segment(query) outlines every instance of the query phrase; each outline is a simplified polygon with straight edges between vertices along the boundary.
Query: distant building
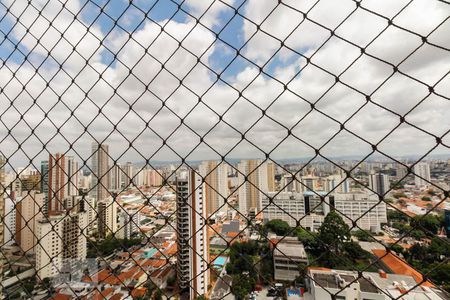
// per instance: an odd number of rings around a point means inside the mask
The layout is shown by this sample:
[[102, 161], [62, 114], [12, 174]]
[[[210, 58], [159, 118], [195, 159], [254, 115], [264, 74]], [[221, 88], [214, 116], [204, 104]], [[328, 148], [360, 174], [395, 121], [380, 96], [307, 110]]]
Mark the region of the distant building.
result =
[[224, 205], [225, 199], [229, 196], [228, 181], [228, 164], [218, 161], [203, 161], [199, 167], [199, 171], [200, 175], [204, 178], [205, 182], [205, 187], [204, 196], [206, 207], [207, 215], [209, 216], [216, 213], [220, 211], [226, 211], [228, 205]]
[[[382, 271], [378, 272], [362, 272], [362, 277], [358, 277], [358, 273], [354, 271], [334, 270], [322, 268], [316, 268], [310, 267], [308, 273], [307, 287], [310, 295], [307, 299], [322, 300], [340, 299], [345, 300], [370, 300], [411, 299], [431, 299], [440, 300], [449, 299], [442, 292], [435, 288], [423, 286], [418, 286], [412, 276], [405, 275], [389, 274]], [[332, 295], [335, 295], [334, 299]]]
[[45, 203], [44, 212], [49, 215], [55, 215], [65, 211], [63, 204], [63, 199], [68, 196], [78, 195], [78, 164], [72, 156], [67, 156], [64, 154], [57, 153], [53, 155], [50, 153], [48, 161], [43, 163], [42, 167], [48, 174], [42, 174], [43, 178], [43, 184], [47, 193], [45, 197]]
[[[325, 217], [331, 210], [335, 209], [344, 215], [343, 219], [348, 225], [353, 226], [352, 221], [357, 219], [357, 223], [362, 229], [369, 230], [378, 230], [382, 224], [387, 222], [386, 204], [383, 202], [379, 202], [378, 196], [369, 192], [335, 193], [327, 195], [323, 193], [318, 194], [311, 192], [297, 193], [282, 192], [278, 193], [269, 193], [269, 197], [274, 197], [272, 205], [267, 197], [263, 197], [262, 202], [262, 213], [264, 221], [279, 219], [286, 221], [291, 226], [297, 226], [297, 220], [301, 220], [301, 225], [309, 230], [314, 231], [320, 227]], [[321, 194], [325, 201], [321, 201]]]
[[388, 175], [380, 173], [373, 173], [369, 174], [369, 188], [378, 195], [385, 196], [388, 192], [390, 190], [389, 179]]
[[100, 238], [105, 238], [111, 234], [115, 233], [117, 230], [117, 211], [118, 205], [116, 201], [111, 197], [102, 200], [97, 202], [97, 218], [98, 234]]
[[275, 168], [273, 162], [269, 162], [260, 160], [243, 160], [238, 165], [238, 183], [239, 211], [246, 216], [251, 209], [256, 209], [259, 213], [261, 200], [264, 193], [275, 191]]
[[304, 264], [305, 266], [308, 264], [308, 260], [307, 255], [302, 243], [298, 241], [297, 237], [283, 237], [283, 239], [274, 246], [273, 254], [274, 274], [274, 279], [278, 281], [291, 281], [300, 275], [299, 265]]
[[122, 176], [123, 186], [125, 188], [127, 188], [134, 185], [134, 180], [133, 175], [134, 177], [133, 165], [131, 162], [127, 162], [125, 166], [124, 167], [124, 175]]
[[[5, 225], [4, 221], [5, 211], [5, 173], [4, 167], [6, 163], [5, 159], [1, 154], [0, 156], [0, 216], [1, 220], [0, 225], [0, 241], [4, 241]], [[3, 267], [5, 259], [3, 253], [0, 253], [0, 282], [3, 282]], [[0, 295], [2, 295], [2, 285], [0, 285]]]
[[15, 242], [25, 254], [31, 254], [35, 252], [35, 248], [38, 242], [36, 237], [37, 233], [38, 221], [43, 218], [42, 208], [44, 205], [44, 194], [33, 192], [24, 192], [21, 198], [16, 200], [15, 227]]
[[110, 195], [108, 191], [110, 187], [109, 154], [109, 146], [106, 144], [98, 144], [97, 142], [93, 142], [92, 145], [91, 168], [92, 168], [91, 181], [92, 179], [91, 188], [91, 193], [95, 200], [100, 201], [107, 198]]
[[110, 179], [111, 181], [110, 186], [111, 190], [116, 190], [114, 191], [120, 190], [122, 189], [122, 185], [123, 177], [124, 172], [121, 165], [118, 163], [112, 166], [110, 173]]
[[119, 214], [118, 213], [118, 218], [117, 231], [115, 235], [117, 238], [124, 239], [128, 239], [132, 238], [133, 234], [141, 232], [139, 230], [140, 223], [142, 220], [142, 215], [138, 210], [134, 209], [135, 210], [121, 210]]
[[183, 171], [176, 177], [177, 227], [178, 234], [177, 239], [177, 270], [178, 284], [181, 289], [189, 294], [189, 299], [194, 299], [201, 295], [207, 293], [209, 282], [209, 271], [208, 269], [209, 257], [207, 231], [205, 219], [206, 217], [206, 209], [203, 197], [204, 185], [200, 176], [193, 171]]
[[415, 181], [415, 185], [419, 188], [428, 186], [430, 181], [431, 181], [430, 168], [429, 164], [425, 162], [418, 162], [414, 167]]

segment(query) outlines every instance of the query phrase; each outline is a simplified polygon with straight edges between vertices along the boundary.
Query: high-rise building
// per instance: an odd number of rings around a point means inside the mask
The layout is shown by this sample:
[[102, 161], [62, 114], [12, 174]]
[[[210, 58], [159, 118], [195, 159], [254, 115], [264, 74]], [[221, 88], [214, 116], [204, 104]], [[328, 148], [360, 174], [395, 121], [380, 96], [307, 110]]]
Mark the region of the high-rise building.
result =
[[87, 241], [86, 236], [87, 220], [87, 216], [86, 212], [73, 210], [68, 213], [57, 215], [52, 215], [38, 222], [37, 231], [37, 237], [39, 242], [36, 246], [36, 266], [37, 274], [39, 279], [50, 278], [57, 276], [64, 272], [63, 270], [85, 259], [87, 254]]
[[204, 198], [206, 206], [206, 211], [208, 216], [216, 213], [220, 211], [226, 211], [228, 205], [224, 205], [225, 201], [229, 195], [228, 180], [228, 164], [218, 161], [204, 161], [199, 167], [199, 171], [200, 175], [204, 178], [205, 182]]
[[414, 164], [415, 184], [417, 188], [428, 186], [430, 181], [431, 181], [430, 168], [429, 164], [425, 162], [420, 162], [415, 165]]
[[4, 204], [4, 214], [5, 214], [3, 219], [4, 233], [3, 245], [7, 246], [11, 245], [15, 242], [16, 224], [16, 209], [15, 205], [16, 201], [20, 201], [20, 197], [15, 197], [16, 193], [10, 190], [6, 189], [3, 196]]
[[77, 195], [78, 193], [78, 164], [73, 157], [63, 154], [57, 153], [54, 155], [50, 154], [48, 162], [42, 162], [41, 167], [45, 172], [47, 168], [47, 174], [42, 173], [44, 190], [47, 191], [44, 210], [48, 215], [57, 214], [65, 210], [63, 203], [64, 198], [68, 196]]
[[118, 163], [113, 165], [110, 172], [111, 172], [110, 179], [111, 179], [111, 183], [110, 186], [111, 190], [121, 190], [122, 186], [123, 176], [124, 170], [123, 172], [121, 164]]
[[105, 238], [111, 234], [114, 234], [117, 230], [117, 211], [118, 205], [116, 201], [111, 197], [107, 198], [97, 202], [97, 218], [98, 234], [100, 238]]
[[133, 174], [134, 176], [133, 169], [133, 165], [131, 162], [127, 162], [124, 168], [123, 182], [123, 186], [126, 188], [127, 188], [133, 185], [134, 181]]
[[177, 257], [177, 269], [178, 283], [181, 289], [189, 294], [189, 299], [194, 299], [206, 293], [209, 283], [209, 277], [208, 266], [209, 258], [208, 243], [206, 223], [206, 210], [203, 199], [203, 188], [204, 184], [201, 177], [193, 171], [184, 171], [177, 175], [176, 181], [177, 227], [177, 244], [178, 248]]
[[105, 199], [109, 196], [110, 179], [109, 164], [109, 146], [105, 144], [99, 144], [93, 141], [92, 146], [92, 174], [91, 181], [92, 179], [91, 192], [92, 196], [98, 201]]
[[260, 202], [264, 193], [270, 192], [275, 190], [275, 170], [273, 162], [263, 162], [260, 160], [243, 160], [238, 165], [238, 185], [239, 211], [245, 215], [252, 209], [260, 210]]
[[389, 179], [388, 175], [380, 173], [373, 173], [369, 174], [369, 187], [371, 190], [379, 195], [384, 196], [390, 190]]
[[134, 209], [128, 210], [121, 210], [118, 216], [118, 220], [117, 231], [115, 235], [117, 238], [124, 239], [130, 239], [134, 234], [139, 233], [139, 227], [140, 223], [143, 219], [141, 214], [138, 210]]
[[30, 254], [35, 252], [35, 248], [37, 243], [37, 239], [36, 235], [37, 233], [38, 221], [43, 218], [42, 208], [44, 204], [44, 194], [33, 192], [23, 192], [21, 198], [17, 199], [16, 203], [15, 224], [15, 239], [16, 243], [25, 254]]

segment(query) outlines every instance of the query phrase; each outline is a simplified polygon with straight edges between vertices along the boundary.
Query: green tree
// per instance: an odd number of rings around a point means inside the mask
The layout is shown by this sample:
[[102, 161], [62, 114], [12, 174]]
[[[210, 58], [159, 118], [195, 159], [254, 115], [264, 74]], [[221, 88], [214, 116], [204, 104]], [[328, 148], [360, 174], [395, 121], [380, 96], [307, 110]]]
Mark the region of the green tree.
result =
[[318, 230], [318, 239], [324, 244], [329, 246], [333, 250], [334, 254], [340, 255], [343, 251], [343, 243], [350, 241], [351, 237], [349, 231], [349, 227], [338, 213], [334, 211], [330, 211], [325, 218], [323, 223]]
[[284, 236], [289, 235], [289, 234], [291, 231], [292, 230], [288, 223], [282, 220], [276, 219], [274, 219], [265, 224], [264, 228], [266, 232], [268, 231], [273, 232], [278, 235], [280, 236]]
[[239, 275], [233, 275], [232, 280], [231, 292], [239, 299], [244, 299], [254, 288], [256, 283], [254, 277], [251, 277], [247, 275], [241, 274], [237, 274]]
[[296, 228], [293, 233], [298, 239], [298, 240], [302, 242], [304, 246], [309, 247], [313, 246], [317, 239], [317, 235], [304, 229], [299, 227], [300, 228]]
[[373, 241], [373, 239], [372, 237], [367, 231], [363, 230], [358, 230], [354, 232], [353, 231], [353, 235], [360, 241]]
[[414, 217], [411, 221], [411, 226], [418, 229], [422, 229], [422, 228], [435, 234], [437, 233], [441, 225], [441, 221], [440, 218], [430, 214], [423, 216], [418, 216]]

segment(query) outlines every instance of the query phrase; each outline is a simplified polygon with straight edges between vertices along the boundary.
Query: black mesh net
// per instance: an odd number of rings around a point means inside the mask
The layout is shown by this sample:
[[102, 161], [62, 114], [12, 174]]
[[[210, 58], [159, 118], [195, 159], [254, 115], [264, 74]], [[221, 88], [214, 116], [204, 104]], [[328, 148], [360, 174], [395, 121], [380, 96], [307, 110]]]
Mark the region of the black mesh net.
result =
[[447, 1], [427, 0], [372, 1], [295, 0], [47, 0], [3, 0], [0, 4], [0, 187], [0, 288], [3, 299], [325, 299], [450, 299], [450, 199], [450, 118], [450, 6]]

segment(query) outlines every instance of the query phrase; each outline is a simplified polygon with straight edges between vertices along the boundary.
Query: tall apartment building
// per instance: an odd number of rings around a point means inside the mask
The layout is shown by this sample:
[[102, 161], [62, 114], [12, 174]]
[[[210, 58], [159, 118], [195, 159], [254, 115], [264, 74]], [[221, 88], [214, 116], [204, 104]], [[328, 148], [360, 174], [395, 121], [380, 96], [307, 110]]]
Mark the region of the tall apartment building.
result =
[[133, 175], [134, 177], [133, 165], [131, 162], [127, 162], [125, 166], [124, 167], [124, 174], [122, 178], [123, 178], [123, 187], [126, 188], [132, 186], [134, 182], [134, 180]]
[[4, 206], [4, 213], [3, 222], [4, 230], [3, 241], [3, 245], [8, 246], [12, 245], [15, 241], [16, 225], [16, 209], [15, 205], [16, 201], [20, 201], [21, 197], [15, 197], [16, 193], [8, 189], [6, 189], [3, 196]]
[[216, 213], [220, 211], [226, 211], [228, 205], [224, 205], [225, 199], [229, 196], [228, 179], [228, 164], [218, 161], [203, 161], [199, 167], [199, 171], [200, 175], [204, 178], [205, 182], [204, 199], [205, 199], [206, 209], [207, 215], [209, 216]]
[[92, 146], [92, 167], [92, 174], [91, 181], [92, 179], [91, 189], [92, 187], [91, 193], [94, 198], [98, 201], [105, 199], [109, 196], [110, 181], [109, 162], [109, 156], [108, 154], [109, 150], [109, 146], [105, 144], [99, 144], [93, 141]]
[[414, 167], [415, 180], [415, 184], [417, 188], [428, 186], [430, 181], [431, 181], [430, 168], [429, 164], [425, 162], [418, 162]]
[[38, 222], [37, 231], [37, 237], [39, 242], [36, 246], [36, 266], [37, 274], [39, 279], [50, 278], [60, 275], [65, 270], [71, 271], [71, 266], [81, 261], [86, 259], [87, 251], [86, 226], [87, 228], [87, 216], [86, 212], [73, 210], [66, 214], [52, 215]]
[[189, 299], [194, 299], [200, 295], [204, 295], [207, 291], [209, 283], [209, 274], [207, 266], [209, 262], [209, 257], [207, 231], [205, 223], [206, 213], [206, 209], [203, 197], [203, 185], [201, 176], [192, 171], [183, 171], [176, 177], [177, 230], [178, 234], [177, 239], [178, 252], [177, 253], [177, 269], [178, 283], [181, 289], [189, 295]]
[[97, 202], [97, 218], [98, 234], [100, 238], [105, 238], [111, 234], [116, 233], [117, 229], [117, 211], [118, 205], [116, 201], [111, 197], [107, 198]]
[[110, 177], [111, 181], [110, 186], [111, 190], [121, 190], [122, 186], [123, 176], [124, 170], [123, 172], [121, 164], [118, 163], [113, 165], [110, 172], [111, 172]]
[[335, 193], [325, 196], [323, 203], [319, 196], [312, 192], [297, 193], [295, 192], [282, 192], [280, 193], [269, 193], [268, 197], [274, 197], [272, 205], [267, 197], [263, 197], [262, 202], [263, 209], [262, 213], [264, 221], [269, 221], [275, 219], [280, 219], [286, 221], [291, 226], [296, 226], [296, 220], [301, 219], [301, 225], [309, 230], [314, 231], [318, 229], [323, 222], [324, 218], [330, 210], [334, 209], [343, 214], [344, 221], [351, 227], [354, 219], [360, 228], [367, 230], [379, 230], [382, 224], [387, 222], [386, 204], [384, 202], [378, 203], [378, 196], [374, 194], [364, 192], [356, 193]]
[[390, 188], [388, 175], [380, 173], [373, 173], [369, 174], [369, 188], [374, 192], [378, 194], [383, 196], [388, 192]]
[[15, 224], [15, 242], [25, 254], [30, 254], [34, 253], [37, 242], [37, 233], [38, 221], [44, 218], [41, 208], [44, 206], [44, 194], [32, 192], [23, 192], [22, 197], [17, 199], [16, 203]]
[[142, 214], [138, 210], [134, 209], [130, 210], [121, 210], [119, 214], [118, 213], [118, 218], [117, 231], [115, 235], [117, 238], [124, 239], [130, 239], [134, 234], [139, 233], [139, 226], [142, 219]]
[[245, 215], [251, 210], [260, 210], [261, 200], [264, 193], [275, 191], [275, 170], [273, 162], [263, 162], [260, 160], [243, 160], [238, 165], [238, 185], [239, 211]]
[[143, 186], [156, 187], [161, 186], [163, 181], [161, 170], [156, 170], [152, 168], [145, 168], [140, 170], [139, 170], [135, 177], [135, 178], [134, 182], [139, 186]]
[[46, 195], [44, 211], [47, 215], [58, 214], [66, 209], [63, 206], [63, 199], [68, 196], [77, 195], [78, 193], [78, 164], [73, 157], [58, 153], [54, 155], [50, 154], [48, 161], [42, 163], [41, 169], [47, 172], [42, 174], [43, 190], [47, 192]]

